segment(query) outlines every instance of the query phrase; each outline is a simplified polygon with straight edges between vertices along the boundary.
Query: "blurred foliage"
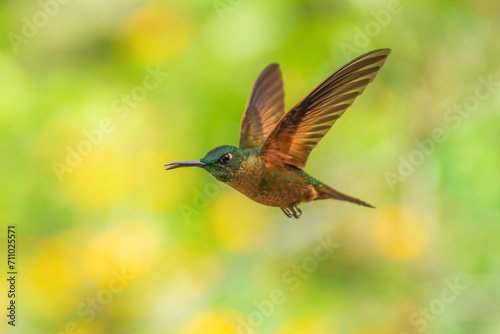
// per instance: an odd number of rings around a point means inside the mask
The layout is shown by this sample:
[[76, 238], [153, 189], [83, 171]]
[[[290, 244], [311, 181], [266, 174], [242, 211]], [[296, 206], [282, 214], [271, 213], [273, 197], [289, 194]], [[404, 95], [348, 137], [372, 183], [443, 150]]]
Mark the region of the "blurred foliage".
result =
[[[500, 82], [498, 34], [500, 3], [493, 1], [459, 1], [305, 0], [123, 1], [1, 1], [0, 82], [1, 95], [0, 136], [2, 185], [0, 212], [1, 224], [18, 226], [18, 326], [14, 329], [0, 321], [1, 333], [228, 333], [327, 334], [426, 333], [500, 333], [500, 251], [497, 238], [500, 234], [500, 97], [498, 84], [480, 86], [485, 79]], [[366, 51], [384, 46], [394, 49], [380, 74], [312, 153], [306, 170], [335, 188], [377, 205], [375, 211], [334, 200], [305, 204], [300, 221], [288, 220], [279, 209], [258, 205], [197, 168], [164, 172], [163, 165], [170, 161], [202, 158], [209, 149], [224, 144], [238, 145], [239, 123], [251, 86], [262, 69], [271, 62], [281, 63], [288, 109], [342, 64]], [[322, 261], [315, 257], [315, 249], [327, 237], [340, 245]], [[441, 300], [448, 283], [456, 280], [467, 287], [451, 302]], [[435, 129], [443, 129], [447, 139], [433, 142]], [[403, 167], [405, 176], [391, 183], [387, 173], [398, 174]], [[0, 280], [0, 293], [6, 301], [7, 281]], [[311, 269], [305, 274], [291, 273], [294, 266]], [[0, 241], [4, 246], [6, 227], [2, 227]], [[457, 104], [472, 111], [459, 114]]]

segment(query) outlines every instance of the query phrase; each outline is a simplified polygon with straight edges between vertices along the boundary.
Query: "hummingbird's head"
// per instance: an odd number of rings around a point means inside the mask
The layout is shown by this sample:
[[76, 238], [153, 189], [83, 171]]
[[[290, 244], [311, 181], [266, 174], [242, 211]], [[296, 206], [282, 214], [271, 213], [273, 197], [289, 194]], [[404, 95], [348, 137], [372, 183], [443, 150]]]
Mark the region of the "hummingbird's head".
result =
[[206, 170], [218, 180], [224, 182], [228, 182], [240, 169], [242, 163], [249, 156], [249, 152], [245, 150], [233, 146], [226, 145], [215, 148], [208, 152], [205, 157], [199, 160], [185, 161], [173, 162], [165, 165], [167, 170], [183, 167], [197, 166]]

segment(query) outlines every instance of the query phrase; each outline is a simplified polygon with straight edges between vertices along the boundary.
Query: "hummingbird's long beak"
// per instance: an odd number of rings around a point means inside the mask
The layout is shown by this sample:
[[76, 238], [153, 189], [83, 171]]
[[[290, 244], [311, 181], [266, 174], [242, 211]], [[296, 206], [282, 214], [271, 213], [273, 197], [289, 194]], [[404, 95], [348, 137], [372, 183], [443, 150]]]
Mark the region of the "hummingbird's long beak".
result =
[[[182, 167], [192, 167], [196, 166], [201, 167], [199, 166], [203, 166], [207, 165], [199, 160], [191, 160], [189, 161], [184, 161], [172, 162], [164, 165], [166, 166], [165, 170], [169, 170]], [[171, 167], [166, 167], [169, 166]]]

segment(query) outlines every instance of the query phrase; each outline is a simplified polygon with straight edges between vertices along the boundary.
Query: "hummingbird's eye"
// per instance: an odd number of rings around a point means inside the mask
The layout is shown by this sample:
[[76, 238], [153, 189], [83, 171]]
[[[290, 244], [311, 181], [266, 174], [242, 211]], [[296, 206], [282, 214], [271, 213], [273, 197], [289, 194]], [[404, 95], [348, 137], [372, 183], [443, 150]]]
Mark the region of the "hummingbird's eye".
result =
[[232, 158], [232, 155], [228, 153], [224, 154], [221, 158], [219, 158], [218, 162], [221, 164], [226, 164], [230, 162]]

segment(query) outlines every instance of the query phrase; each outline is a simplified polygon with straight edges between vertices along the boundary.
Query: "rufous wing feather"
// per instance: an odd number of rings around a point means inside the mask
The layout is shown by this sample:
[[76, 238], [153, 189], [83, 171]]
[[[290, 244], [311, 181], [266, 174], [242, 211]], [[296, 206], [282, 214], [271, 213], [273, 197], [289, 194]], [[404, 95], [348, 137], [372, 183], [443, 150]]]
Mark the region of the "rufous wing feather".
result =
[[278, 64], [273, 63], [266, 68], [257, 79], [251, 92], [247, 104], [246, 109], [241, 121], [240, 138], [240, 148], [245, 149], [253, 148], [260, 149], [268, 136], [285, 113], [283, 83], [280, 69]]
[[287, 164], [301, 169], [304, 168], [309, 154], [336, 121], [362, 92], [375, 77], [390, 53], [391, 49], [378, 49], [365, 54], [353, 60], [340, 68], [319, 85], [308, 95], [288, 112], [284, 115], [268, 137], [262, 148], [260, 156], [269, 164], [276, 166]]

